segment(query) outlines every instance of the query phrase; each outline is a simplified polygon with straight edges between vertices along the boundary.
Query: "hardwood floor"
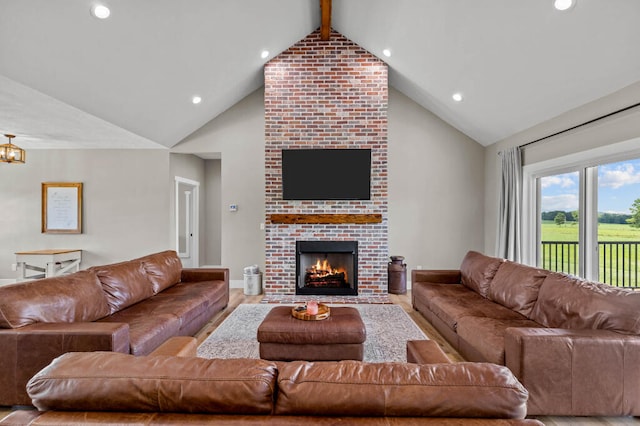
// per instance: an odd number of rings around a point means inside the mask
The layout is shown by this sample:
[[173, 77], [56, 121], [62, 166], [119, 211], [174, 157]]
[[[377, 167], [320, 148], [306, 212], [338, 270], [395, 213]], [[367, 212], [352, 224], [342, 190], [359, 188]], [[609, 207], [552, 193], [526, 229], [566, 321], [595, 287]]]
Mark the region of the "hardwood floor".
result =
[[[570, 425], [593, 426], [600, 425], [615, 426], [640, 425], [640, 418], [628, 417], [571, 417], [549, 416], [532, 416], [548, 426], [563, 426]], [[410, 291], [403, 295], [390, 295], [391, 301], [395, 304], [400, 305], [428, 337], [437, 341], [447, 355], [454, 361], [462, 361], [463, 359], [417, 311], [413, 310], [411, 303], [411, 298]], [[228, 307], [223, 311], [217, 315], [207, 324], [203, 328], [196, 336], [199, 345], [229, 316], [229, 315], [239, 304], [248, 303], [260, 303], [262, 299], [262, 295], [254, 296], [245, 296], [242, 289], [232, 289], [230, 293], [230, 299]], [[9, 413], [9, 410], [5, 407], [0, 407], [0, 419]]]

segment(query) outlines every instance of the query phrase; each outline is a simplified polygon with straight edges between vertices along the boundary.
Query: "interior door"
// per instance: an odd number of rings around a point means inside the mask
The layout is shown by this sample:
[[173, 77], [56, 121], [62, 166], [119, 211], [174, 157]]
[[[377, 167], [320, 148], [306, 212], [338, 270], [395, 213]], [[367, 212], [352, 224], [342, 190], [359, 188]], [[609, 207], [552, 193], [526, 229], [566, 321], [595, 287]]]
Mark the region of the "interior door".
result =
[[185, 268], [198, 267], [199, 263], [198, 213], [199, 209], [199, 182], [183, 178], [176, 177], [175, 186], [175, 199], [176, 203], [175, 210], [176, 232], [176, 250]]

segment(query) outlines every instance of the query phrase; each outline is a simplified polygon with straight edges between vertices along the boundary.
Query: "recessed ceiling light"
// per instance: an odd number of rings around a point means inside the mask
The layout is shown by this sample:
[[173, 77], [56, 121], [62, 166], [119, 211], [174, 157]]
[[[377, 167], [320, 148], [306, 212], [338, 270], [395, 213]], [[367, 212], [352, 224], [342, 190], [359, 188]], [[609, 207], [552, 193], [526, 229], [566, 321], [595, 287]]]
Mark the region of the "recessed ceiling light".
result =
[[198, 104], [202, 102], [202, 98], [201, 97], [196, 95], [192, 97], [192, 103], [194, 104]]
[[269, 55], [269, 51], [267, 50], [263, 50], [261, 53], [261, 58], [266, 59]]
[[391, 56], [391, 52], [390, 49], [384, 49], [382, 52], [384, 56], [389, 57]]
[[92, 15], [97, 18], [102, 19], [107, 19], [110, 15], [110, 10], [107, 6], [100, 4], [98, 4], [92, 7]]
[[575, 6], [576, 0], [554, 0], [554, 6], [557, 10], [562, 11], [568, 10], [574, 6]]
[[457, 92], [452, 95], [452, 99], [457, 102], [461, 102], [463, 99], [463, 97], [461, 93]]

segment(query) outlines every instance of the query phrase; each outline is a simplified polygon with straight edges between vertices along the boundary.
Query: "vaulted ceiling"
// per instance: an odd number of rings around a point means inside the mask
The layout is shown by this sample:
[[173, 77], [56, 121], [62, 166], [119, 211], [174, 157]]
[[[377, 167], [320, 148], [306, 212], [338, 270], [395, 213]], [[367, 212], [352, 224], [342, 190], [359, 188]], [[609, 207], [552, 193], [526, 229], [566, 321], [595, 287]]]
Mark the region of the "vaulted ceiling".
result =
[[[103, 0], [112, 12], [107, 20], [98, 20], [89, 13], [94, 0], [0, 0], [0, 133], [17, 133], [15, 143], [26, 148], [122, 148], [172, 147], [262, 85], [264, 63], [321, 26], [320, 0]], [[640, 81], [640, 24], [640, 0], [577, 0], [577, 5], [568, 11], [558, 12], [549, 0], [332, 0], [332, 27], [390, 64], [390, 85], [485, 146]], [[451, 100], [454, 92], [462, 93], [462, 103]], [[192, 96], [202, 96], [202, 103], [193, 105]], [[383, 49], [390, 49], [391, 57], [383, 56]], [[260, 57], [263, 50], [269, 50], [268, 58]]]

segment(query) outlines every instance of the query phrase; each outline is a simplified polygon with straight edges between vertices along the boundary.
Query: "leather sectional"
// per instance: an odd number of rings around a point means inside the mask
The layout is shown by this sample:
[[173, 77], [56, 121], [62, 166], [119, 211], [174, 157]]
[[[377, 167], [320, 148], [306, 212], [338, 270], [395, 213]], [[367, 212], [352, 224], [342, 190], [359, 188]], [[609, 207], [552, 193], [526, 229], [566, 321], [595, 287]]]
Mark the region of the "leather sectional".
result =
[[166, 251], [115, 264], [94, 267], [69, 275], [9, 285], [0, 287], [0, 406], [32, 404], [25, 388], [27, 381], [56, 357], [67, 352], [110, 351], [136, 355], [147, 355], [172, 336], [187, 336], [195, 334], [218, 312], [227, 306], [229, 299], [229, 282], [228, 269], [184, 269], [175, 251]]
[[507, 366], [529, 391], [528, 413], [534, 415], [605, 416], [640, 416], [640, 292], [623, 289], [488, 256], [472, 251], [466, 255], [459, 270], [412, 270], [412, 304], [468, 361], [489, 362]]
[[[29, 382], [28, 390], [38, 410], [17, 410], [1, 421], [0, 425], [86, 425], [90, 424], [149, 425], [266, 425], [318, 425], [339, 424], [362, 425], [490, 425], [541, 426], [539, 420], [525, 419], [527, 392], [506, 367], [483, 363], [448, 363], [444, 354], [430, 341], [417, 342], [411, 349], [414, 356], [429, 364], [391, 363], [365, 363], [358, 361], [324, 362], [277, 362], [255, 359], [206, 359], [193, 357], [195, 344], [183, 350], [175, 338], [149, 356], [136, 357], [111, 352], [69, 353], [56, 359]], [[182, 352], [186, 357], [172, 356]]]

